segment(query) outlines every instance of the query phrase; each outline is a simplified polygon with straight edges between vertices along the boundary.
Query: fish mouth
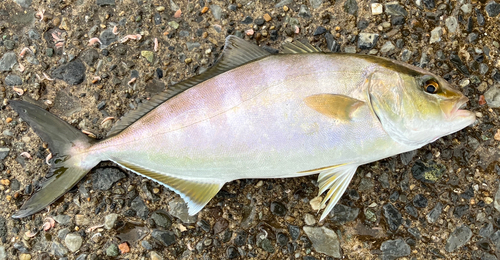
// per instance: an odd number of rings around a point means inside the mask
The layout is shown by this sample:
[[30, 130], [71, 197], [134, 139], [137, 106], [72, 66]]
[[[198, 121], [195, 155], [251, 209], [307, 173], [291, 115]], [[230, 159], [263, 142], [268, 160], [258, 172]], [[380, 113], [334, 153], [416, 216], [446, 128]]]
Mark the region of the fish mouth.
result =
[[459, 125], [463, 128], [474, 123], [476, 119], [476, 116], [474, 112], [467, 110], [463, 109], [466, 105], [466, 103], [470, 100], [466, 97], [464, 96], [458, 100], [452, 110], [448, 116], [448, 120], [454, 122], [454, 124]]
[[463, 109], [461, 108], [464, 108], [469, 100], [467, 97], [464, 96], [460, 98], [456, 103], [449, 115], [451, 119], [458, 117], [460, 118], [467, 117], [468, 117], [472, 115], [476, 116], [471, 111]]

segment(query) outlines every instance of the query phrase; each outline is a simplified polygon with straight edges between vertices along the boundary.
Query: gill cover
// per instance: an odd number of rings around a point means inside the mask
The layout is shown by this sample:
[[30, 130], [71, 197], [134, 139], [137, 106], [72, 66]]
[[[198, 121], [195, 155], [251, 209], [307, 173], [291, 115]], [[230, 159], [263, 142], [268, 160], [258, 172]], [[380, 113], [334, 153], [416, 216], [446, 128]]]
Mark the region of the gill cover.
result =
[[442, 117], [442, 112], [437, 98], [431, 97], [424, 92], [421, 85], [426, 75], [419, 75], [415, 76], [385, 69], [373, 72], [369, 78], [369, 90], [370, 102], [373, 110], [380, 121], [385, 131], [396, 141], [406, 145], [418, 147], [422, 146], [432, 141], [435, 137], [429, 130], [434, 128], [433, 123], [437, 123]]

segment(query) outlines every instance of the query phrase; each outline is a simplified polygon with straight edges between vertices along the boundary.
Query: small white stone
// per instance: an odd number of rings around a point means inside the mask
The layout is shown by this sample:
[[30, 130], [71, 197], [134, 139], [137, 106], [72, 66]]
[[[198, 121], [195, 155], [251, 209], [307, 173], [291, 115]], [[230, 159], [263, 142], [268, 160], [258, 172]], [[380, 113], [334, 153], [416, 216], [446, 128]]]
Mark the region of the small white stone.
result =
[[372, 3], [371, 5], [372, 15], [378, 15], [383, 13], [383, 5], [380, 3]]
[[307, 212], [304, 216], [304, 220], [306, 225], [312, 226], [312, 225], [316, 224], [316, 220], [314, 216], [308, 213]]
[[[321, 210], [320, 209], [321, 202], [323, 198], [320, 196], [318, 196], [316, 197], [311, 200], [310, 201], [311, 208], [315, 211]], [[321, 209], [325, 208], [325, 206], [324, 204], [322, 208], [321, 206]]]

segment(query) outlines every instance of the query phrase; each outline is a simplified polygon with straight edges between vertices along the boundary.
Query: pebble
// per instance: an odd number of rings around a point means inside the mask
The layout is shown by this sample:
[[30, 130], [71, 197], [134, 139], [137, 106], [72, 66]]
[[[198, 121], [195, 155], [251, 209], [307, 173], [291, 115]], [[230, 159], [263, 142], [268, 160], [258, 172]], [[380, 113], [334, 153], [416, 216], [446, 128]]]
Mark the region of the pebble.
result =
[[271, 253], [271, 254], [275, 252], [275, 249], [273, 245], [269, 239], [265, 238], [260, 243], [260, 247], [267, 252]]
[[258, 26], [261, 26], [265, 24], [265, 20], [262, 18], [258, 18], [254, 20], [254, 24]]
[[68, 234], [67, 234], [64, 240], [67, 248], [72, 252], [75, 252], [79, 250], [82, 245], [83, 241], [82, 237], [77, 233], [70, 233]]
[[104, 227], [105, 229], [109, 230], [114, 228], [117, 220], [118, 218], [118, 214], [114, 213], [112, 213], [105, 216]]
[[115, 257], [119, 255], [119, 249], [116, 244], [112, 243], [106, 250], [106, 255], [108, 256]]
[[284, 8], [285, 6], [290, 4], [294, 2], [293, 0], [282, 0], [276, 4], [275, 7], [276, 8]]
[[465, 13], [463, 14], [468, 14], [472, 12], [472, 4], [465, 4], [461, 6], [461, 10]]
[[485, 6], [485, 10], [489, 17], [494, 17], [498, 16], [499, 13], [500, 15], [500, 4], [495, 1], [491, 1]]
[[428, 203], [428, 199], [424, 196], [422, 194], [418, 194], [414, 197], [413, 201], [413, 205], [418, 208], [423, 208], [427, 207]]
[[288, 225], [288, 230], [290, 235], [292, 239], [293, 240], [297, 240], [300, 235], [300, 228], [297, 226], [292, 225]]
[[[92, 67], [99, 58], [99, 54], [96, 49], [92, 48], [93, 49], [88, 49], [81, 54], [81, 60], [87, 65]], [[52, 51], [53, 53], [53, 48]]]
[[360, 209], [346, 206], [341, 204], [337, 204], [333, 209], [329, 215], [331, 216], [331, 220], [335, 222], [336, 222], [336, 224], [342, 225], [344, 224], [355, 220], [359, 214]]
[[213, 15], [216, 20], [220, 20], [222, 15], [222, 8], [220, 6], [216, 5], [211, 5], [210, 7], [212, 15]]
[[379, 34], [373, 33], [360, 33], [358, 39], [357, 47], [361, 49], [372, 49], [376, 44], [378, 40], [379, 36]]
[[344, 11], [349, 14], [352, 15], [357, 16], [358, 8], [358, 4], [356, 0], [346, 0], [344, 4]]
[[329, 51], [334, 52], [339, 52], [340, 50], [340, 44], [338, 44], [331, 33], [327, 32], [326, 34], [325, 32], [325, 38], [327, 43], [327, 47]]
[[395, 49], [395, 45], [390, 41], [386, 41], [388, 42], [385, 42], [383, 46], [381, 47], [380, 52], [384, 54], [385, 54], [394, 50]]
[[169, 26], [176, 30], [177, 29], [179, 28], [179, 24], [178, 23], [174, 21], [171, 21], [167, 23]]
[[189, 216], [188, 211], [187, 205], [186, 204], [180, 197], [176, 199], [169, 202], [169, 212], [168, 212], [170, 215], [179, 219], [184, 223], [191, 224], [196, 222], [197, 220], [197, 215], [193, 216]]
[[383, 13], [383, 5], [380, 3], [371, 3], [371, 9], [372, 15], [378, 15]]
[[141, 56], [145, 58], [149, 63], [153, 63], [154, 59], [154, 52], [150, 51], [143, 50], [142, 52], [141, 50]]
[[467, 38], [468, 42], [471, 43], [475, 43], [479, 37], [478, 34], [474, 33], [470, 33]]
[[136, 196], [132, 201], [130, 207], [130, 208], [136, 212], [137, 216], [143, 219], [145, 219], [147, 218], [149, 214], [149, 210], [143, 200], [140, 196]]
[[418, 210], [417, 212], [416, 208], [411, 205], [406, 205], [405, 208], [406, 212], [410, 215], [416, 218], [418, 218], [419, 214], [418, 216]]
[[229, 222], [224, 218], [218, 218], [214, 225], [213, 230], [214, 230], [214, 234], [218, 234], [227, 229], [229, 225]]
[[125, 173], [124, 173], [120, 170], [116, 168], [108, 167], [104, 168], [97, 168], [92, 175], [92, 185], [94, 190], [109, 190], [115, 182], [116, 182], [126, 177]]
[[70, 85], [75, 85], [79, 84], [83, 82], [85, 78], [86, 69], [84, 64], [78, 59], [77, 59], [65, 64], [60, 66], [53, 71], [51, 75], [53, 77], [64, 81]]
[[234, 259], [238, 257], [239, 257], [239, 255], [238, 251], [235, 247], [231, 246], [229, 246], [226, 250], [226, 255], [228, 259]]
[[410, 50], [406, 49], [404, 49], [401, 54], [401, 60], [405, 62], [409, 61], [409, 60], [413, 54]]
[[276, 236], [277, 241], [280, 246], [286, 246], [288, 244], [289, 240], [288, 236], [284, 233], [279, 232]]
[[4, 42], [4, 46], [8, 49], [6, 50], [13, 50], [15, 47], [15, 42], [11, 40], [5, 40]]
[[450, 33], [456, 33], [458, 29], [458, 21], [456, 17], [452, 16], [451, 16], [447, 18], [446, 17], [445, 24], [447, 28]]
[[127, 243], [128, 242], [126, 242], [119, 244], [118, 247], [120, 251], [121, 254], [124, 254], [130, 252], [130, 248]]
[[167, 229], [171, 228], [172, 222], [169, 216], [165, 213], [161, 211], [155, 211], [151, 216], [151, 217], [157, 226]]
[[382, 252], [382, 259], [394, 259], [410, 255], [411, 251], [411, 249], [409, 245], [402, 239], [397, 239], [395, 240], [390, 240], [384, 241], [381, 245], [380, 249]]
[[306, 18], [311, 18], [312, 15], [311, 14], [309, 8], [305, 5], [301, 5], [299, 11], [299, 17]]
[[327, 32], [327, 29], [326, 28], [322, 26], [318, 26], [314, 32], [313, 35], [316, 36], [321, 35]]
[[318, 253], [322, 253], [335, 258], [341, 258], [340, 249], [340, 243], [337, 234], [332, 230], [325, 227], [313, 227], [305, 226], [303, 229], [310, 241], [311, 241], [314, 248]]
[[309, 0], [310, 4], [311, 5], [313, 9], [317, 9], [317, 8], [321, 7], [321, 6], [323, 2], [323, 0]]
[[7, 254], [4, 246], [0, 246], [0, 260], [6, 260], [7, 258]]
[[316, 224], [316, 220], [314, 216], [308, 213], [307, 212], [304, 216], [304, 220], [305, 224], [311, 226], [315, 224]]
[[278, 202], [274, 201], [276, 202], [272, 202], [270, 206], [271, 213], [277, 216], [283, 217], [286, 215], [287, 211], [287, 210], [286, 206], [281, 203], [282, 202]]
[[186, 45], [188, 49], [188, 51], [190, 51], [196, 48], [198, 48], [202, 45], [198, 42], [186, 42]]
[[492, 242], [495, 246], [495, 248], [497, 251], [500, 250], [500, 230], [497, 231], [490, 236], [490, 238]]
[[151, 236], [157, 240], [165, 246], [168, 246], [173, 244], [176, 242], [174, 233], [170, 231], [167, 231], [155, 229], [151, 234]]
[[16, 55], [14, 52], [6, 52], [0, 59], [0, 72], [4, 72], [11, 71], [13, 67], [17, 64], [17, 60]]
[[244, 17], [246, 18], [240, 22], [243, 24], [251, 24], [253, 22], [253, 18], [250, 17], [250, 16], [246, 16], [248, 17]]
[[361, 192], [364, 191], [368, 191], [373, 189], [374, 185], [373, 180], [369, 178], [362, 178], [358, 186], [357, 190]]
[[452, 54], [451, 56], [450, 54], [450, 61], [458, 70], [458, 71], [467, 76], [471, 75], [470, 74], [469, 70], [468, 72], [468, 67], [464, 64], [460, 57], [456, 54]]
[[57, 242], [53, 241], [51, 247], [50, 253], [58, 257], [64, 257], [68, 252], [66, 248], [61, 244]]
[[114, 6], [115, 4], [115, 0], [96, 0], [96, 3], [97, 5], [102, 7], [103, 6]]
[[156, 252], [155, 251], [151, 251], [150, 254], [150, 259], [153, 260], [163, 260], [163, 257]]
[[495, 209], [500, 212], [500, 185], [499, 183], [499, 188], [498, 188], [496, 193], [495, 194], [494, 200], [494, 204], [493, 204]]
[[[31, 5], [32, 1], [33, 0], [15, 0], [16, 3], [20, 5], [20, 6], [24, 8], [28, 8]], [[31, 260], [31, 255], [30, 258]]]
[[102, 44], [101, 48], [109, 45], [118, 40], [118, 36], [113, 33], [113, 29], [112, 28], [108, 28], [102, 32], [101, 33], [99, 37], [100, 41], [101, 39]]
[[58, 238], [60, 238], [62, 241], [66, 236], [66, 235], [70, 233], [70, 230], [67, 228], [62, 228], [64, 229], [60, 229], [58, 232], [58, 236], [57, 234]]
[[466, 244], [470, 239], [472, 236], [472, 232], [470, 228], [464, 225], [461, 226], [456, 228], [447, 240], [445, 247], [446, 252], [452, 252]]
[[402, 216], [400, 212], [390, 203], [389, 203], [383, 206], [384, 213], [384, 216], [389, 226], [389, 229], [393, 231], [397, 230], [399, 227], [403, 222]]
[[19, 256], [19, 260], [31, 260], [31, 258], [32, 258], [30, 254], [20, 254]]
[[58, 216], [54, 216], [53, 219], [58, 223], [62, 225], [66, 225], [70, 223], [71, 221], [71, 217], [68, 215], [56, 215]]
[[435, 223], [441, 214], [442, 210], [443, 210], [443, 206], [441, 202], [438, 202], [435, 206], [426, 216], [426, 218], [429, 223]]
[[435, 8], [435, 0], [423, 0], [423, 2], [426, 8], [432, 9]]
[[479, 71], [481, 75], [485, 75], [488, 72], [489, 68], [487, 64], [483, 63], [482, 62], [479, 66]]
[[272, 19], [272, 17], [267, 13], [263, 15], [263, 19], [267, 22], [270, 22]]
[[396, 16], [402, 16], [406, 17], [408, 14], [407, 10], [396, 1], [394, 1], [385, 4], [385, 10], [386, 14]]
[[475, 9], [476, 14], [477, 22], [479, 26], [484, 26], [485, 24], [485, 18], [481, 11], [479, 9]]
[[483, 237], [484, 238], [490, 238], [494, 231], [492, 223], [487, 223], [486, 225], [481, 228], [479, 232], [479, 236]]
[[7, 86], [15, 86], [22, 85], [23, 83], [22, 79], [19, 76], [10, 74], [5, 77], [4, 82]]
[[484, 99], [485, 97], [486, 102], [490, 108], [499, 108], [500, 106], [500, 85], [496, 84], [488, 89], [484, 94]]
[[443, 175], [446, 170], [446, 168], [444, 165], [433, 162], [425, 163], [419, 160], [415, 162], [415, 163], [411, 170], [412, 172], [413, 177], [418, 180], [425, 183], [435, 183], [441, 179]]
[[431, 44], [436, 42], [440, 42], [441, 41], [441, 37], [443, 32], [442, 27], [435, 27], [431, 32], [430, 42]]

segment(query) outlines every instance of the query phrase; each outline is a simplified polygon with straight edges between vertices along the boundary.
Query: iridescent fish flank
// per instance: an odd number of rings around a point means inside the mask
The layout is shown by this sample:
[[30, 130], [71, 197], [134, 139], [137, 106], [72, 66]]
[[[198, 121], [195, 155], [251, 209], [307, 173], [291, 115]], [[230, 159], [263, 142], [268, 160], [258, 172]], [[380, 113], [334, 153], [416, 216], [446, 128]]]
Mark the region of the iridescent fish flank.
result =
[[187, 202], [190, 215], [198, 213], [218, 192], [226, 182], [247, 178], [284, 178], [318, 174], [319, 195], [326, 193], [322, 202], [326, 207], [320, 218], [324, 219], [341, 197], [359, 166], [401, 153], [416, 149], [441, 137], [463, 129], [475, 121], [474, 113], [461, 109], [468, 100], [463, 94], [451, 88], [445, 80], [422, 69], [393, 60], [372, 56], [325, 53], [310, 45], [299, 42], [285, 45], [283, 54], [272, 55], [257, 46], [229, 35], [221, 58], [215, 66], [201, 74], [174, 85], [116, 123], [105, 140], [95, 141], [43, 109], [24, 101], [11, 101], [10, 105], [48, 143], [54, 158], [51, 169], [53, 174], [13, 217], [18, 218], [29, 216], [44, 208], [66, 192], [101, 161], [112, 161], [124, 168], [163, 184], [180, 195]]

